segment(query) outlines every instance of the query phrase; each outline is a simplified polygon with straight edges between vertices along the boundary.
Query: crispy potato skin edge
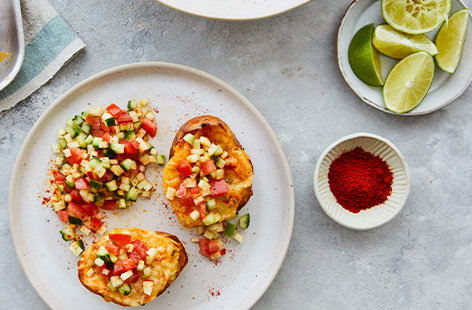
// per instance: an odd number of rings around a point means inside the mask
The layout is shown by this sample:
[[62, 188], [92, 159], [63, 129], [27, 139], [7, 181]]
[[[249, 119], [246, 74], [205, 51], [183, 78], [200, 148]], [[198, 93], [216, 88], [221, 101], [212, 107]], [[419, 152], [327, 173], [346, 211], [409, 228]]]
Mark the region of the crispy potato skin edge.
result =
[[[188, 133], [192, 133], [205, 127], [211, 126], [218, 127], [216, 126], [222, 127], [227, 134], [231, 137], [237, 146], [243, 150], [244, 149], [232, 131], [226, 123], [218, 117], [210, 115], [203, 115], [191, 119], [182, 125], [176, 134], [171, 147], [169, 155], [169, 159], [173, 157], [176, 146], [183, 141], [183, 137]], [[246, 205], [252, 195], [253, 195], [252, 186], [250, 187], [251, 194], [245, 199], [240, 202], [237, 211]], [[253, 169], [252, 161], [249, 159], [252, 169]]]
[[[170, 234], [165, 232], [155, 231], [156, 234], [165, 237], [169, 238], [176, 242], [176, 244], [178, 247], [181, 255], [179, 255], [179, 264], [180, 268], [175, 278], [176, 280], [182, 270], [188, 262], [188, 256], [185, 249], [183, 245], [177, 236]], [[102, 294], [92, 288], [86, 286], [83, 280], [86, 277], [85, 272], [80, 266], [83, 260], [82, 256], [77, 263], [78, 267], [78, 277], [83, 286], [88, 290], [93, 293], [101, 296], [105, 301], [110, 302], [111, 300], [106, 299], [106, 297]], [[169, 281], [161, 292], [158, 293], [153, 300], [163, 293], [172, 283], [174, 281]], [[131, 305], [129, 305], [118, 302], [112, 301], [116, 304], [127, 307]]]

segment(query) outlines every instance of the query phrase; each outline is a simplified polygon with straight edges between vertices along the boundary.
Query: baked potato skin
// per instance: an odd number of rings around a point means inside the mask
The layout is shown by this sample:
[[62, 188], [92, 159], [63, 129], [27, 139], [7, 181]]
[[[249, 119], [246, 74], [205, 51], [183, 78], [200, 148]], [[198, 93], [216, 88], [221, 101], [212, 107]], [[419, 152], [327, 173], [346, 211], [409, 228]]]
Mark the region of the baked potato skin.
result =
[[[125, 229], [115, 229], [100, 239], [84, 251], [78, 263], [78, 276], [81, 283], [90, 291], [103, 297], [106, 301], [115, 303], [124, 306], [141, 306], [151, 301], [164, 292], [177, 277], [188, 262], [188, 257], [185, 249], [179, 239], [175, 236], [164, 232], [144, 230], [137, 228], [129, 228]], [[96, 272], [89, 277], [87, 273], [90, 268], [94, 268], [94, 264], [97, 250], [109, 240], [108, 236], [110, 233], [115, 234], [126, 233], [130, 233], [133, 240], [138, 239], [145, 242], [150, 247], [157, 247], [165, 245], [170, 246], [173, 251], [178, 251], [178, 256], [169, 256], [159, 262], [154, 262], [152, 266], [152, 275], [145, 280], [153, 280], [155, 284], [151, 296], [144, 294], [142, 288], [142, 278], [132, 285], [132, 289], [130, 294], [125, 296], [117, 291], [112, 291], [108, 286], [109, 278]], [[166, 282], [159, 280], [164, 276], [157, 266], [165, 267], [165, 271], [171, 272]]]
[[[183, 124], [177, 132], [171, 147], [169, 157], [170, 158], [163, 172], [163, 188], [165, 193], [169, 186], [175, 188], [185, 179], [180, 177], [176, 167], [179, 161], [186, 158], [190, 154], [192, 146], [182, 139], [187, 133], [191, 133], [197, 138], [204, 136], [210, 139], [211, 142], [220, 145], [225, 151], [229, 153], [229, 157], [234, 158], [237, 163], [229, 167], [225, 167], [225, 179], [231, 180], [229, 193], [224, 196], [215, 198], [217, 207], [216, 208], [221, 216], [221, 221], [233, 218], [236, 214], [248, 201], [252, 194], [253, 166], [249, 156], [246, 153], [234, 134], [226, 123], [217, 117], [209, 115], [204, 115], [191, 119]], [[201, 219], [194, 220], [188, 215], [196, 208], [193, 206], [187, 206], [180, 203], [179, 199], [174, 199], [170, 203], [179, 220], [183, 226], [189, 228], [204, 225]]]

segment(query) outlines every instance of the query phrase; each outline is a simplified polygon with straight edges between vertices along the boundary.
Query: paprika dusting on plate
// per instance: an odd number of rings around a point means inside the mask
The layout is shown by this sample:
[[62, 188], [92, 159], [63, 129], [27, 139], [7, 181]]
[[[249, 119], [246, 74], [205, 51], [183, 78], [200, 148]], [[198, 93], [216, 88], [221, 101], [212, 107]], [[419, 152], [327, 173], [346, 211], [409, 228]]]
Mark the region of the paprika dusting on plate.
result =
[[328, 173], [328, 180], [331, 191], [339, 204], [348, 211], [355, 213], [368, 209], [381, 204], [386, 201], [392, 191], [393, 174], [388, 165], [382, 158], [365, 151], [360, 146], [342, 154], [331, 163]]

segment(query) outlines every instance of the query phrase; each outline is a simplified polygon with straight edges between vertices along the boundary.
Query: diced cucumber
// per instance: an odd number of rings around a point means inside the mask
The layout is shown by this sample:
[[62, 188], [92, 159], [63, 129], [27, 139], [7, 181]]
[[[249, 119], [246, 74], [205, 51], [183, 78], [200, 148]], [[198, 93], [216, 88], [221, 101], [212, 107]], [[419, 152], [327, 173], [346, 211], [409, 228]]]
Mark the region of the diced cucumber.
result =
[[109, 118], [104, 120], [104, 121], [108, 128], [109, 127], [116, 126], [117, 122], [116, 124], [116, 119], [113, 117]]
[[76, 140], [81, 148], [86, 148], [86, 144], [87, 145], [85, 141], [86, 137], [83, 136], [86, 136], [82, 133], [81, 133], [77, 136]]
[[94, 196], [94, 202], [95, 204], [99, 204], [100, 202], [104, 201], [104, 197], [103, 197], [102, 193], [96, 193], [98, 194]]
[[81, 125], [84, 121], [84, 120], [81, 116], [77, 115], [72, 119], [75, 124]]
[[130, 110], [136, 109], [137, 107], [137, 102], [134, 100], [129, 100], [128, 103], [127, 108]]
[[224, 150], [223, 150], [221, 146], [218, 145], [216, 151], [215, 150], [214, 155], [218, 156], [222, 154]]
[[69, 219], [69, 223], [72, 224], [78, 225], [82, 225], [83, 223], [82, 219], [79, 218], [69, 214], [68, 219]]
[[94, 170], [99, 166], [102, 162], [99, 157], [93, 156], [91, 160], [90, 160], [88, 164], [91, 169]]
[[105, 248], [104, 246], [101, 246], [98, 250], [96, 254], [97, 258], [99, 258], [105, 262], [111, 262], [111, 258], [109, 253]]
[[60, 169], [60, 172], [63, 174], [68, 174], [68, 173], [72, 167], [70, 164], [66, 163], [62, 164], [62, 165]]
[[118, 187], [116, 181], [117, 180], [114, 180], [110, 181], [106, 183], [105, 182], [105, 186], [109, 192], [114, 191], [118, 189]]
[[119, 291], [122, 295], [129, 295], [131, 291], [131, 286], [129, 284], [125, 283], [124, 284], [120, 286]]
[[68, 180], [66, 180], [65, 183], [69, 188], [74, 188], [75, 186], [75, 185], [74, 181]]
[[166, 156], [163, 154], [159, 154], [157, 157], [157, 164], [160, 165], [164, 165], [166, 161]]
[[194, 135], [190, 133], [187, 133], [183, 138], [183, 140], [192, 145], [194, 140]]
[[136, 201], [137, 199], [138, 193], [139, 195], [139, 190], [134, 187], [133, 187], [127, 192], [126, 197], [126, 199], [130, 201]]
[[92, 188], [99, 189], [101, 188], [103, 184], [101, 182], [91, 179], [90, 181], [90, 185]]
[[74, 255], [79, 256], [85, 249], [85, 247], [83, 241], [80, 239], [71, 244], [70, 249], [74, 254]]
[[78, 124], [74, 124], [72, 127], [73, 130], [78, 134], [83, 132], [83, 131], [80, 125]]
[[136, 135], [134, 131], [135, 130], [128, 130], [125, 134], [125, 139], [130, 140], [128, 141], [134, 140], [136, 139]]
[[70, 138], [75, 138], [78, 134], [72, 127], [68, 126], [66, 129], [66, 132], [72, 137]]
[[119, 139], [125, 139], [125, 133], [121, 131], [121, 132], [118, 133], [117, 136]]
[[82, 131], [87, 134], [90, 134], [91, 130], [91, 126], [88, 123], [84, 122], [81, 127]]
[[62, 229], [60, 232], [64, 241], [71, 241], [76, 236], [74, 230], [69, 228], [64, 228], [66, 229]]
[[234, 236], [236, 233], [236, 225], [230, 222], [226, 222], [226, 225], [225, 234], [230, 237], [234, 237]]
[[94, 137], [93, 141], [93, 145], [95, 148], [99, 148], [100, 144], [102, 143], [103, 139], [99, 137]]
[[57, 187], [58, 190], [62, 193], [64, 193], [64, 186], [61, 184], [60, 183]]
[[216, 207], [216, 203], [215, 199], [211, 199], [207, 201], [206, 202], [206, 207], [207, 211], [211, 211]]
[[203, 223], [207, 226], [212, 225], [215, 221], [213, 213], [209, 213], [203, 220]]
[[125, 146], [123, 144], [115, 143], [110, 143], [110, 149], [114, 151], [117, 154], [123, 154], [124, 152]]
[[93, 137], [92, 135], [88, 135], [86, 139], [85, 138], [85, 142], [88, 146], [89, 145], [93, 143]]
[[122, 208], [123, 209], [127, 207], [125, 199], [119, 199], [118, 202], [118, 208]]
[[129, 171], [132, 167], [134, 161], [128, 158], [129, 159], [126, 159], [120, 163], [120, 165], [125, 171]]
[[249, 227], [250, 221], [250, 215], [248, 214], [246, 214], [242, 216], [239, 219], [239, 224], [243, 229], [247, 229]]
[[103, 155], [110, 158], [115, 158], [115, 154], [116, 155], [114, 151], [112, 149], [108, 148], [108, 149], [103, 150]]
[[61, 148], [65, 148], [67, 147], [67, 143], [65, 139], [59, 139], [58, 144]]

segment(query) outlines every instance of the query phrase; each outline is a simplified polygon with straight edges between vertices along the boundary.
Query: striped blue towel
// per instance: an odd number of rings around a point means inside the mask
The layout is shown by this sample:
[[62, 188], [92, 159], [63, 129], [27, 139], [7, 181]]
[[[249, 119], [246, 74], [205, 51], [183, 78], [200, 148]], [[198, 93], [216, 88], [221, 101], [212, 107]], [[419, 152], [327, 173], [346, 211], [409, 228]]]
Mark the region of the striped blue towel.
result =
[[0, 92], [0, 112], [9, 109], [22, 100], [26, 98], [52, 78], [60, 69], [64, 64], [85, 47], [85, 45], [72, 28], [62, 19], [51, 5], [45, 0], [22, 0], [21, 2], [25, 39], [25, 52], [24, 61], [20, 71], [13, 82]]

